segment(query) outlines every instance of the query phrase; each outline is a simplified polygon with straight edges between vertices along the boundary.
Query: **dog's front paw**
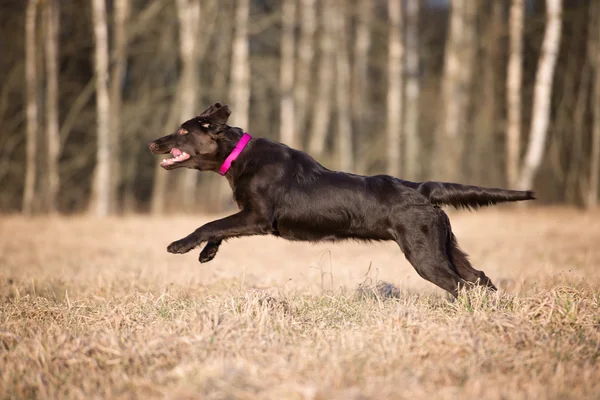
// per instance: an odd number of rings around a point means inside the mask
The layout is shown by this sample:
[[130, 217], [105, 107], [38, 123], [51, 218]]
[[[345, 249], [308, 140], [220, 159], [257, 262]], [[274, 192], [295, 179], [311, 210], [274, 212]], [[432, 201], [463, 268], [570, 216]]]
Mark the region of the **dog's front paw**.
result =
[[181, 239], [172, 243], [167, 247], [167, 252], [175, 254], [183, 254], [188, 252], [192, 250], [198, 244], [194, 240], [186, 237], [186, 238]]
[[200, 263], [205, 263], [210, 261], [214, 259], [216, 255], [220, 245], [209, 242], [200, 253], [199, 260]]

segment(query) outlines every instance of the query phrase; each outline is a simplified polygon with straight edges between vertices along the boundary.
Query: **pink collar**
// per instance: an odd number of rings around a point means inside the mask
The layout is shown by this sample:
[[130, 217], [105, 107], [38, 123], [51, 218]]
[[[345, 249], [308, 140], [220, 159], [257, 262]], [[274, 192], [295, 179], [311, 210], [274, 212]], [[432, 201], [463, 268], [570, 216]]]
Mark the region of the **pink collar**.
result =
[[244, 133], [243, 135], [232, 151], [222, 164], [220, 168], [219, 173], [224, 176], [227, 173], [231, 166], [231, 163], [236, 160], [239, 155], [243, 150], [252, 137], [248, 133]]

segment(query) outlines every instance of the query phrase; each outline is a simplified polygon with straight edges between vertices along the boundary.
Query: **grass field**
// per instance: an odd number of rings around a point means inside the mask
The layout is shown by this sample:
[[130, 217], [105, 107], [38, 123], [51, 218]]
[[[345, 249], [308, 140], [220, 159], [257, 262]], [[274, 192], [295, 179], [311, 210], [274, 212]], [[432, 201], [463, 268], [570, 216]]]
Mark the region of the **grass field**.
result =
[[470, 254], [475, 267], [482, 269], [502, 289], [495, 294], [477, 290], [454, 301], [416, 275], [395, 244], [304, 244], [263, 237], [237, 239], [224, 244], [213, 262], [198, 264], [198, 250], [180, 257], [166, 253], [166, 246], [208, 220], [208, 216], [151, 218], [142, 216], [97, 220], [81, 217], [27, 219], [15, 216], [0, 216], [0, 398], [35, 398], [306, 399], [459, 399], [600, 398], [600, 214], [556, 208], [522, 210], [485, 210], [474, 213], [451, 213], [451, 220], [461, 246]]

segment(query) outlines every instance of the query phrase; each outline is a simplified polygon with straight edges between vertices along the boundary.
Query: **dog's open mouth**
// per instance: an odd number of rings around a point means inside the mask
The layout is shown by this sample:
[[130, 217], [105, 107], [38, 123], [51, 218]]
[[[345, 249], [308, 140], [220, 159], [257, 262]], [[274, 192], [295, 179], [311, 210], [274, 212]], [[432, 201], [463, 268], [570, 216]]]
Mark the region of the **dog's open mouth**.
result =
[[177, 148], [173, 148], [170, 153], [173, 157], [174, 158], [163, 159], [161, 163], [160, 162], [160, 166], [165, 167], [181, 162], [182, 162], [190, 158], [189, 154], [178, 149]]

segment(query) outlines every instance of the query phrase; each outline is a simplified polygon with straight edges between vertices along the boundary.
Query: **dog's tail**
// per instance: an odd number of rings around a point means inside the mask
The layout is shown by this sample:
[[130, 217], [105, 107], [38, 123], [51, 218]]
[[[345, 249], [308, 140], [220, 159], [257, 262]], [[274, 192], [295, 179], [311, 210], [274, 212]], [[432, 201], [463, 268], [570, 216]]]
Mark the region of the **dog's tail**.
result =
[[476, 209], [485, 206], [494, 205], [498, 203], [519, 201], [536, 199], [534, 191], [522, 191], [493, 188], [485, 188], [476, 186], [464, 185], [455, 183], [437, 182], [430, 181], [426, 182], [412, 182], [399, 180], [402, 184], [417, 190], [426, 197], [435, 205], [449, 205], [457, 208]]

